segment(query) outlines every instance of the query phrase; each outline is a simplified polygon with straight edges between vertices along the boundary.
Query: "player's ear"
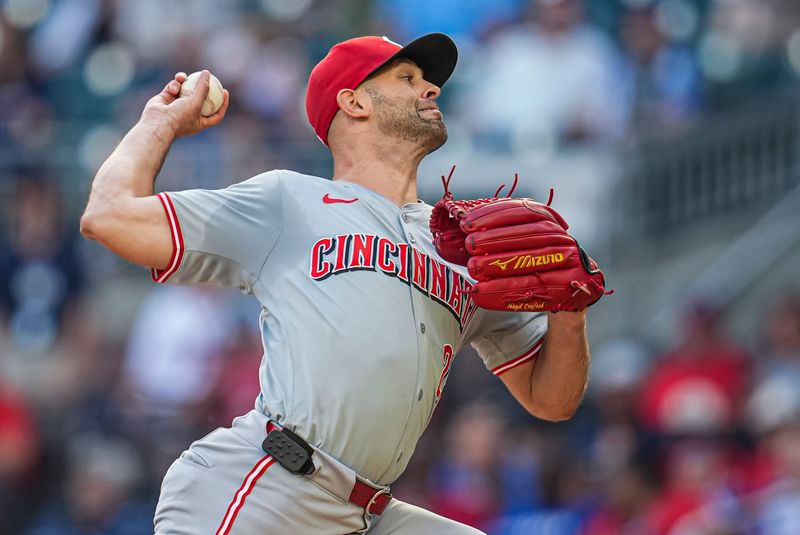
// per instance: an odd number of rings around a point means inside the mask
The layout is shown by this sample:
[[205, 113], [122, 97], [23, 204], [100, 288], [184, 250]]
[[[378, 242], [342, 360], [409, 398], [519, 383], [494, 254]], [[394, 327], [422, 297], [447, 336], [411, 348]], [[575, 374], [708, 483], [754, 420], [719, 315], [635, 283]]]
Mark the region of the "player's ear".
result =
[[368, 94], [362, 91], [358, 91], [351, 89], [341, 89], [337, 94], [337, 102], [340, 109], [347, 115], [352, 118], [361, 119], [369, 117], [371, 110], [371, 101]]

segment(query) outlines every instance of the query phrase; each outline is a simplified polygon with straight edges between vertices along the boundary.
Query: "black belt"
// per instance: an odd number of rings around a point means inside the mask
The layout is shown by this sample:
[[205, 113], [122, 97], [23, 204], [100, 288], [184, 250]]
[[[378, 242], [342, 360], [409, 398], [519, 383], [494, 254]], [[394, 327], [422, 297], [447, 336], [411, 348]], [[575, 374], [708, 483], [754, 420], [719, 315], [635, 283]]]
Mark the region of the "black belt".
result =
[[[306, 441], [290, 430], [279, 426], [270, 421], [267, 425], [267, 436], [262, 444], [263, 450], [267, 453], [277, 462], [292, 473], [303, 475], [310, 475], [315, 469], [312, 458], [314, 450]], [[354, 485], [349, 497], [350, 502], [363, 508], [367, 514], [381, 515], [392, 499], [391, 493], [386, 489], [376, 489], [356, 478]]]

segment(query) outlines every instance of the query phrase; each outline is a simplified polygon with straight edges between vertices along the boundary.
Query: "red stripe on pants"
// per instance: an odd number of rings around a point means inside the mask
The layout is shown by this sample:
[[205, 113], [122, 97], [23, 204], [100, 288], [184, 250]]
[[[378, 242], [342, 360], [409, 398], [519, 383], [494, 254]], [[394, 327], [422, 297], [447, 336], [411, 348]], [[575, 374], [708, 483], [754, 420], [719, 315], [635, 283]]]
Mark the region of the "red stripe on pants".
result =
[[275, 461], [268, 454], [255, 465], [247, 475], [239, 489], [238, 489], [229, 505], [218, 529], [215, 535], [228, 535], [239, 512], [243, 506], [247, 497], [252, 491], [257, 481]]

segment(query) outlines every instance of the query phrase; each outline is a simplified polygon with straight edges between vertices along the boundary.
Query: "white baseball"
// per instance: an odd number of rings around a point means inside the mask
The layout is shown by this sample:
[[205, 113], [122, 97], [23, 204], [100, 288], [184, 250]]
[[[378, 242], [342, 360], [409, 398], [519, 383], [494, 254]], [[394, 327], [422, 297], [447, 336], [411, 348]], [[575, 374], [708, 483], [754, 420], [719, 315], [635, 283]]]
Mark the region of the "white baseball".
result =
[[[218, 78], [211, 74], [209, 84], [210, 86], [208, 95], [202, 106], [201, 112], [202, 116], [207, 117], [212, 115], [218, 111], [221, 107], [224, 99], [223, 94], [223, 87]], [[189, 75], [181, 86], [180, 97], [186, 97], [191, 95], [201, 75], [201, 71], [197, 71]]]

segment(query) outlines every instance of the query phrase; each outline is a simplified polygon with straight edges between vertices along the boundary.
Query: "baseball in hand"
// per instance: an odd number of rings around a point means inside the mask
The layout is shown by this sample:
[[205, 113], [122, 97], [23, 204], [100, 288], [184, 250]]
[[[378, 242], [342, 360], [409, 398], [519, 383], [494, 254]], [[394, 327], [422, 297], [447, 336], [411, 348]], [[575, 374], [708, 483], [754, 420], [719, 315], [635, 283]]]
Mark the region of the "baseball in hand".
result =
[[[207, 97], [202, 106], [201, 116], [208, 117], [214, 114], [221, 108], [224, 99], [223, 94], [223, 87], [218, 78], [211, 73], [209, 83], [209, 92]], [[181, 86], [180, 97], [186, 97], [191, 95], [201, 75], [201, 71], [197, 71], [189, 75]]]

